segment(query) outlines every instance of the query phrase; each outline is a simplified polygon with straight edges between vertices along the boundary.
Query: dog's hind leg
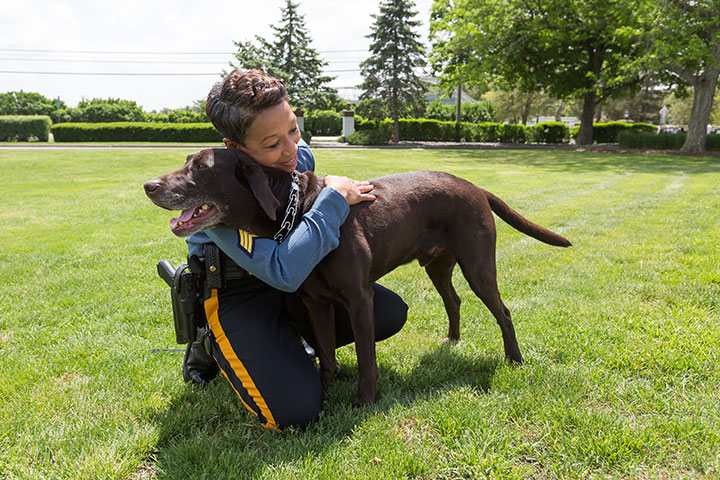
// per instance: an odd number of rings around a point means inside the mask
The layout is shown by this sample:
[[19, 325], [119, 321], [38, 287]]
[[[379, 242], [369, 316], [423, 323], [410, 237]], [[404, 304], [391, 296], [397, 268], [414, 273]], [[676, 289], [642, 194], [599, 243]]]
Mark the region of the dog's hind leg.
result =
[[333, 304], [313, 299], [304, 295], [301, 295], [303, 302], [307, 308], [309, 320], [312, 327], [315, 342], [314, 346], [319, 363], [323, 390], [327, 391], [339, 369], [335, 354], [335, 325]]
[[461, 301], [454, 288], [452, 282], [452, 273], [457, 262], [455, 258], [449, 251], [445, 252], [434, 258], [425, 266], [425, 270], [442, 299], [448, 316], [449, 324], [448, 334], [445, 341], [457, 341], [460, 337], [459, 323], [460, 317], [460, 307]]
[[467, 259], [459, 258], [458, 260], [464, 275], [473, 291], [483, 302], [494, 316], [501, 329], [503, 339], [505, 355], [508, 360], [514, 363], [522, 363], [523, 359], [518, 345], [510, 312], [502, 301], [497, 285], [495, 256], [493, 247], [490, 252], [485, 252], [478, 255], [472, 255], [466, 254]]

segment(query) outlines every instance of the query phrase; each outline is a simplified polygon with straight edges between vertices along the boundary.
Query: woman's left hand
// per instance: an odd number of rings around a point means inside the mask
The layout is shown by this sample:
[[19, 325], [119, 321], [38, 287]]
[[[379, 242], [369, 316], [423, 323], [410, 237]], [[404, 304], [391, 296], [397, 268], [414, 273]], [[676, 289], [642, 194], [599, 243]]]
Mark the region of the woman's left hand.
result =
[[370, 193], [375, 187], [367, 181], [358, 181], [342, 176], [326, 175], [324, 179], [326, 187], [330, 187], [342, 194], [350, 206], [365, 201], [371, 201], [375, 199], [375, 195]]

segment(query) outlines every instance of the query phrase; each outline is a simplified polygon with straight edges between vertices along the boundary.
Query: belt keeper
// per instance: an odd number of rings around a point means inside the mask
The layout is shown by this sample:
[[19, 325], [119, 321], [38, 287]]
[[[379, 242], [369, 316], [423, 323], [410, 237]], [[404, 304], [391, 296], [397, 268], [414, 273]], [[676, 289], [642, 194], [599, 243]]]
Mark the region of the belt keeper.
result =
[[215, 288], [220, 289], [224, 287], [224, 264], [221, 257], [220, 249], [215, 244], [206, 244], [204, 248], [205, 262], [206, 288], [211, 289]]

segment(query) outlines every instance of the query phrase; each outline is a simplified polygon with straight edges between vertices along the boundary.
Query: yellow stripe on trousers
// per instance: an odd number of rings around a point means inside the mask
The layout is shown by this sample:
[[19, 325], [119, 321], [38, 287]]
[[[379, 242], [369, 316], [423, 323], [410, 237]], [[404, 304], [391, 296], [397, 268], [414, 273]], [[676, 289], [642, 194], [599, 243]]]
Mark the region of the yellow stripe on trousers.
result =
[[[217, 289], [212, 289], [210, 298], [206, 300], [204, 305], [207, 319], [213, 333], [216, 341], [227, 361], [237, 377], [260, 409], [267, 422], [264, 426], [271, 429], [279, 430], [276, 422], [264, 399], [257, 388], [247, 370], [238, 357], [228, 339], [219, 321], [219, 305]], [[242, 401], [242, 398], [233, 384], [233, 387]], [[242, 402], [249, 410], [253, 411], [244, 401]], [[224, 373], [227, 379], [227, 374]]]

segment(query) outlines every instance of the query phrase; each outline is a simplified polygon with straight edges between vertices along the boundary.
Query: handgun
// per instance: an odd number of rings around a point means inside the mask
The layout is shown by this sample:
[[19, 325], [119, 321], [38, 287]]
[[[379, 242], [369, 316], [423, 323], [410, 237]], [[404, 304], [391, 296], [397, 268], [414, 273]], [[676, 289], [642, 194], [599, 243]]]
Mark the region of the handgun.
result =
[[169, 287], [174, 288], [174, 278], [176, 270], [171, 263], [167, 260], [161, 260], [157, 265], [158, 274], [165, 282]]

